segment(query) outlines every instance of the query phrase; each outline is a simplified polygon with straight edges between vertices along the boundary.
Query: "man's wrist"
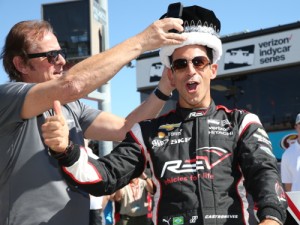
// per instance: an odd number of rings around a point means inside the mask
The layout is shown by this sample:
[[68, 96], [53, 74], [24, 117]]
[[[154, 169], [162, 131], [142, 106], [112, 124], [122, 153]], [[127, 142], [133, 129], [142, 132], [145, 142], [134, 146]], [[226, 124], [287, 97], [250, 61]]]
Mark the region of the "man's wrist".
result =
[[267, 220], [265, 219], [276, 221], [279, 225], [283, 225], [283, 223], [276, 217], [268, 215], [267, 214], [263, 220]]
[[54, 151], [50, 149], [49, 148], [49, 152], [53, 158], [57, 159], [59, 164], [62, 166], [67, 167], [71, 166], [76, 162], [77, 162], [80, 156], [80, 150], [81, 146], [77, 144], [73, 144], [71, 141], [70, 143], [64, 152], [60, 152], [60, 153]]
[[72, 141], [70, 140], [68, 145], [64, 151], [63, 152], [59, 152], [55, 151], [50, 148], [49, 147], [49, 151], [51, 155], [51, 156], [58, 160], [65, 157], [73, 150], [74, 146]]
[[165, 94], [157, 87], [156, 87], [154, 91], [154, 93], [157, 97], [158, 98], [161, 100], [165, 101], [169, 100], [172, 95], [172, 92], [169, 96]]

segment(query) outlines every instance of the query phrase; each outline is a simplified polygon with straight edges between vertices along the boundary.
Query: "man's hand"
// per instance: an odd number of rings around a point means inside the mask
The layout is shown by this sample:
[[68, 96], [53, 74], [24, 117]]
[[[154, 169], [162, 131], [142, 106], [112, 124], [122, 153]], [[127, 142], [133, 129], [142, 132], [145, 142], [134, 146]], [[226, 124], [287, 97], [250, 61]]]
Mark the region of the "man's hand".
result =
[[46, 118], [45, 122], [42, 126], [42, 135], [44, 139], [44, 143], [50, 148], [54, 151], [59, 152], [64, 152], [66, 149], [69, 143], [69, 130], [68, 125], [62, 113], [61, 107], [61, 103], [58, 101], [54, 101], [53, 108], [55, 115], [50, 117]]
[[[171, 72], [171, 70], [166, 67], [165, 66], [160, 80], [158, 86], [159, 90], [163, 93], [168, 96], [171, 94], [174, 89], [174, 85], [172, 85], [170, 80], [169, 77], [170, 76]], [[168, 73], [169, 73], [170, 73], [169, 75]]]
[[167, 32], [172, 29], [174, 29], [180, 32], [182, 32], [184, 29], [182, 25], [183, 24], [183, 20], [182, 19], [174, 18], [163, 18], [165, 19], [158, 20], [153, 23], [142, 32], [136, 36], [139, 38], [143, 52], [155, 49], [157, 49], [165, 45], [172, 45], [181, 44], [186, 38], [182, 35], [178, 33]]

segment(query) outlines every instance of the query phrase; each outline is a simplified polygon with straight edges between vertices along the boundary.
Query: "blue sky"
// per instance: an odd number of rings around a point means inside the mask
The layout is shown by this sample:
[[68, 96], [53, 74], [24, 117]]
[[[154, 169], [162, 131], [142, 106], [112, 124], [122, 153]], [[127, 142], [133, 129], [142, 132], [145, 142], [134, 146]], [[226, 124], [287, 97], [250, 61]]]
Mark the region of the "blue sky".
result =
[[[219, 0], [185, 0], [180, 2], [182, 2], [184, 6], [197, 5], [213, 10], [222, 23], [221, 34], [223, 36], [238, 32], [242, 32], [246, 30], [253, 31], [300, 21], [300, 0], [273, 1], [269, 0], [254, 0], [250, 1], [232, 0], [223, 1]], [[153, 0], [149, 1], [137, 0], [108, 0], [109, 26], [109, 46], [111, 47], [140, 32], [166, 12], [168, 5], [178, 1], [160, 0]], [[111, 112], [120, 116], [125, 116], [140, 103], [140, 97], [137, 91], [135, 69], [124, 68], [110, 81], [111, 97]], [[0, 47], [3, 48], [4, 40], [11, 27], [16, 23], [22, 20], [37, 19], [41, 19], [41, 4], [47, 3], [60, 2], [56, 0], [0, 0]], [[4, 83], [8, 80], [2, 66], [1, 60], [0, 73], [0, 83]], [[87, 101], [92, 107], [97, 107], [96, 102]]]

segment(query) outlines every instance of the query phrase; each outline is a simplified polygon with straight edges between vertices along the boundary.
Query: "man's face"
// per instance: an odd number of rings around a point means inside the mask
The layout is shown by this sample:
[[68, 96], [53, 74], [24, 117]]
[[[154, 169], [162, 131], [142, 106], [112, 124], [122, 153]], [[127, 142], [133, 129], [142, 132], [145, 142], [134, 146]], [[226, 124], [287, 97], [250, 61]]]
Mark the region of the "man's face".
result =
[[[211, 99], [210, 92], [210, 81], [216, 77], [217, 68], [217, 64], [211, 64], [207, 56], [205, 47], [197, 45], [188, 45], [175, 50], [172, 56], [173, 62], [174, 67], [172, 73], [169, 73], [169, 77], [172, 83], [175, 87], [179, 93], [179, 103], [181, 107], [188, 108], [199, 108], [208, 107], [210, 103]], [[183, 68], [178, 67], [176, 70], [176, 61], [181, 60], [182, 59], [187, 60], [187, 65]]]
[[[29, 58], [27, 63], [22, 70], [23, 75], [21, 79], [25, 82], [34, 83], [39, 83], [55, 79], [57, 79], [62, 76], [63, 72], [63, 67], [67, 61], [60, 54], [51, 62], [49, 62], [47, 57], [43, 56], [41, 57]], [[27, 54], [43, 53], [55, 50], [59, 50], [61, 49], [55, 35], [51, 33], [47, 33], [42, 39], [35, 42], [31, 49], [28, 50]]]

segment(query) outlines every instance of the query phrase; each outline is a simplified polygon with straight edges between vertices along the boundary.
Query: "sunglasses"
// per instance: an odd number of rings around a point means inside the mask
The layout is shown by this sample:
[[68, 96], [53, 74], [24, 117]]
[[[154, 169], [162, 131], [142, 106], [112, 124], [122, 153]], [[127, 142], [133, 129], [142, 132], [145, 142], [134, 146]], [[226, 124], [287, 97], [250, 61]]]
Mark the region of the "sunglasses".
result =
[[34, 58], [43, 57], [47, 57], [48, 62], [51, 64], [55, 64], [57, 61], [60, 54], [65, 60], [67, 56], [66, 53], [66, 49], [61, 49], [59, 50], [54, 50], [46, 52], [40, 53], [27, 54], [27, 57], [31, 59]]
[[187, 68], [189, 62], [192, 62], [193, 66], [197, 69], [201, 71], [203, 71], [205, 68], [206, 67], [211, 64], [207, 57], [203, 56], [197, 56], [192, 59], [193, 60], [181, 59], [177, 59], [173, 61], [171, 66], [174, 71], [178, 70], [182, 70]]

